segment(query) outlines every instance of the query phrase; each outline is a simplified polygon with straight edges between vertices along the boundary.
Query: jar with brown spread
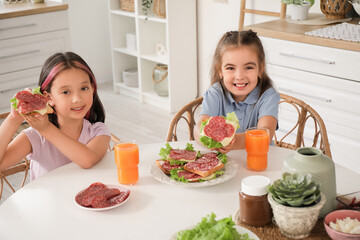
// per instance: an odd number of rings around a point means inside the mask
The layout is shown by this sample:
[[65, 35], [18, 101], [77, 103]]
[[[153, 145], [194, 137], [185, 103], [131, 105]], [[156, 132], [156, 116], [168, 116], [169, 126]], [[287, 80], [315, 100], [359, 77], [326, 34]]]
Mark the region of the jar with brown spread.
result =
[[249, 176], [243, 179], [241, 185], [241, 190], [239, 194], [240, 200], [240, 208], [239, 221], [252, 226], [262, 226], [267, 224], [271, 222], [272, 218], [272, 211], [269, 203], [267, 199], [268, 189], [267, 189], [270, 184], [270, 179], [266, 177], [258, 175], [252, 175], [254, 176]]

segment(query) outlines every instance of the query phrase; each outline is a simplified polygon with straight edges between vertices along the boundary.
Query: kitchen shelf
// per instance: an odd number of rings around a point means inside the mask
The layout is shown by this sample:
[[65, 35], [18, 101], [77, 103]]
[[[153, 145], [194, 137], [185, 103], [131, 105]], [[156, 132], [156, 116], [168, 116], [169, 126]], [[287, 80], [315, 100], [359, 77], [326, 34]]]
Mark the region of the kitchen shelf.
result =
[[[197, 43], [196, 36], [196, 1], [191, 0], [175, 1], [166, 1], [166, 18], [157, 17], [151, 8], [148, 15], [143, 14], [141, 0], [134, 0], [135, 12], [128, 12], [120, 10], [120, 0], [108, 0], [112, 56], [113, 81], [114, 91], [118, 93], [138, 99], [141, 102], [148, 103], [159, 107], [165, 109], [170, 112], [175, 112], [183, 106], [197, 97], [197, 52], [196, 47]], [[152, 79], [154, 67], [158, 64], [164, 64], [168, 66], [168, 74], [167, 78], [168, 93], [167, 97], [159, 96], [155, 90], [155, 84]], [[122, 72], [130, 68], [138, 70], [138, 88], [132, 88], [126, 87], [122, 78]], [[136, 42], [136, 50], [127, 48], [128, 45], [126, 36], [129, 33], [135, 34]], [[159, 46], [163, 46], [166, 50], [162, 55], [158, 53]], [[183, 13], [186, 13], [186, 18], [183, 17]]]

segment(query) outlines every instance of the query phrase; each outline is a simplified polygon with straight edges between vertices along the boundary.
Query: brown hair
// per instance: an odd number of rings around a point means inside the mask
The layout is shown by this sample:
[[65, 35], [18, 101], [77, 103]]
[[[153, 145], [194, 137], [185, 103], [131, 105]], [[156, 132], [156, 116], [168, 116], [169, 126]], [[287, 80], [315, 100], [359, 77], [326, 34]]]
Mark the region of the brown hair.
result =
[[[74, 68], [81, 69], [89, 75], [90, 81], [94, 89], [93, 98], [93, 103], [90, 110], [85, 117], [90, 123], [101, 122], [105, 122], [105, 112], [103, 106], [97, 93], [97, 87], [96, 80], [93, 73], [87, 63], [78, 55], [72, 52], [67, 52], [63, 53], [56, 53], [49, 57], [45, 62], [42, 68], [39, 79], [38, 85], [41, 86], [41, 92], [45, 91], [50, 92], [52, 84], [52, 81], [58, 73], [64, 70]], [[54, 109], [54, 113], [48, 114], [49, 118], [49, 121], [59, 128], [59, 125], [57, 120], [56, 109]]]
[[219, 74], [221, 70], [221, 63], [222, 57], [225, 51], [238, 47], [244, 46], [248, 46], [253, 47], [254, 51], [256, 51], [259, 64], [263, 69], [261, 77], [258, 78], [258, 82], [257, 86], [260, 86], [260, 93], [259, 97], [269, 88], [273, 86], [272, 81], [268, 75], [266, 71], [265, 64], [265, 54], [263, 46], [259, 38], [256, 33], [251, 30], [245, 31], [230, 31], [224, 34], [221, 38], [218, 43], [214, 54], [213, 59], [211, 70], [211, 85], [219, 81], [224, 91], [227, 91]]

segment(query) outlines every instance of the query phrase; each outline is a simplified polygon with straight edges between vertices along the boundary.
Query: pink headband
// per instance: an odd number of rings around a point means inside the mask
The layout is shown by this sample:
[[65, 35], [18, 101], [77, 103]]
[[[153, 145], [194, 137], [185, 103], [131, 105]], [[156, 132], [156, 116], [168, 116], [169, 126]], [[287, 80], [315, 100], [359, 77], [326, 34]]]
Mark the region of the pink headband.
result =
[[[41, 86], [41, 90], [44, 91], [45, 89], [60, 71], [64, 69], [64, 63], [62, 62], [58, 64], [57, 64], [50, 72], [45, 80]], [[94, 76], [88, 68], [79, 62], [77, 61], [72, 61], [73, 64], [80, 69], [84, 70], [85, 71], [89, 74], [93, 81], [93, 87], [94, 89], [93, 94], [94, 96], [97, 91], [97, 87], [96, 80]], [[89, 118], [91, 109], [87, 112], [87, 113], [85, 117], [87, 119]]]
[[[50, 83], [59, 72], [64, 69], [64, 63], [62, 62], [55, 66], [50, 72], [45, 80], [41, 86], [41, 90], [43, 91]], [[88, 68], [82, 64], [76, 61], [71, 62], [77, 67], [85, 71], [90, 75], [93, 80], [94, 94], [95, 94], [97, 90], [97, 86], [95, 77], [94, 76]]]

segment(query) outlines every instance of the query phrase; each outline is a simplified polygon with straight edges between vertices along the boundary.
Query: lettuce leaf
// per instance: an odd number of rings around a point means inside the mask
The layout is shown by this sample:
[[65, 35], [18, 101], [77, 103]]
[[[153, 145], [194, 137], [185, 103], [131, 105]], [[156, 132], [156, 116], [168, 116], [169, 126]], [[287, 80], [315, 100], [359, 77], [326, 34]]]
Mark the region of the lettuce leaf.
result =
[[236, 127], [235, 131], [240, 127], [238, 118], [237, 117], [235, 113], [236, 112], [230, 112], [232, 113], [227, 113], [227, 117], [226, 115], [225, 119], [230, 121], [233, 122], [237, 123], [237, 129]]
[[185, 176], [179, 177], [178, 175], [178, 171], [183, 170], [185, 169], [181, 168], [179, 169], [172, 169], [170, 172], [170, 178], [177, 181], [186, 183], [189, 182], [188, 180], [183, 177]]
[[10, 100], [12, 108], [17, 109], [18, 107], [18, 101], [15, 97]]
[[167, 160], [168, 156], [170, 153], [170, 151], [172, 148], [169, 143], [166, 143], [165, 146], [165, 148], [161, 148], [159, 153], [159, 157], [160, 156], [162, 160]]
[[220, 148], [224, 146], [219, 142], [216, 141], [209, 137], [205, 136], [201, 136], [199, 139], [202, 144], [207, 147], [211, 149], [212, 148]]
[[220, 161], [224, 164], [228, 163], [227, 162], [227, 157], [228, 159], [227, 155], [222, 153], [218, 152], [218, 157]]
[[183, 165], [187, 163], [187, 161], [174, 160], [174, 159], [169, 158], [169, 161], [170, 165]]
[[194, 151], [194, 148], [192, 144], [188, 143], [187, 144], [187, 145], [185, 149], [186, 150], [190, 151]]
[[251, 240], [247, 233], [243, 234], [239, 234], [235, 228], [233, 227], [235, 224], [233, 221], [231, 216], [219, 220], [215, 220], [216, 215], [212, 212], [211, 215], [206, 215], [208, 216], [202, 218], [201, 222], [198, 223], [193, 229], [180, 231], [177, 235], [177, 240], [191, 240], [210, 239], [233, 240], [233, 239], [238, 240]]

